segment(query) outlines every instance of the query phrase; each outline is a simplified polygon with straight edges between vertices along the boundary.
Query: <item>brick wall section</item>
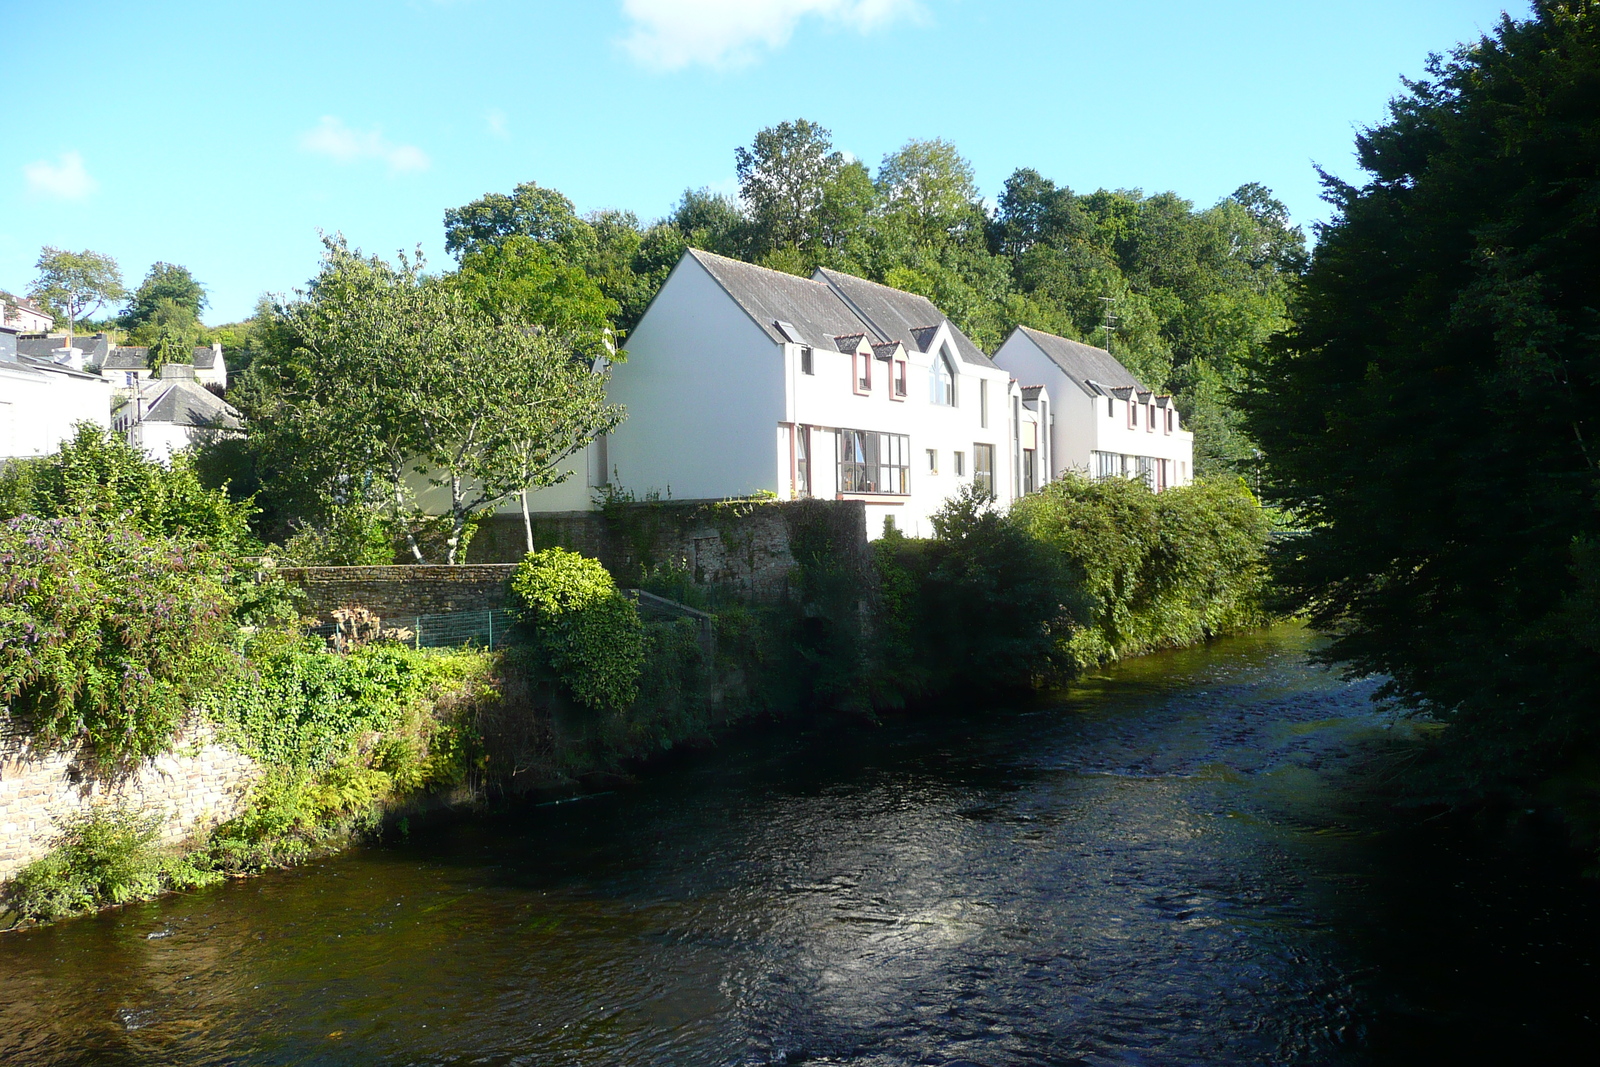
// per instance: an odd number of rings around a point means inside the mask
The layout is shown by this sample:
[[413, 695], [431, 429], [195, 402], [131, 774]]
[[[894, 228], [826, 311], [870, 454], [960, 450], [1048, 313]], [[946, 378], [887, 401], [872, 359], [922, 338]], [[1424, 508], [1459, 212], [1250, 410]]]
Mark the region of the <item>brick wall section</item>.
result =
[[398, 621], [419, 616], [504, 608], [507, 602], [511, 575], [515, 568], [513, 564], [470, 564], [455, 566], [418, 565], [286, 568], [280, 572], [286, 580], [301, 587], [307, 593], [310, 611], [321, 621], [328, 621], [332, 610], [351, 603], [366, 607], [384, 619]]
[[[232, 817], [240, 808], [252, 783], [262, 774], [262, 768], [248, 757], [217, 743], [209, 725], [190, 725], [180, 731], [170, 752], [147, 761], [120, 779], [111, 781], [96, 777], [72, 751], [40, 752], [31, 748], [25, 738], [12, 731], [0, 736], [0, 882], [10, 878], [24, 866], [48, 853], [62, 826], [96, 805], [108, 805], [160, 817], [162, 843], [178, 844]], [[0, 729], [8, 724], [0, 715]]]

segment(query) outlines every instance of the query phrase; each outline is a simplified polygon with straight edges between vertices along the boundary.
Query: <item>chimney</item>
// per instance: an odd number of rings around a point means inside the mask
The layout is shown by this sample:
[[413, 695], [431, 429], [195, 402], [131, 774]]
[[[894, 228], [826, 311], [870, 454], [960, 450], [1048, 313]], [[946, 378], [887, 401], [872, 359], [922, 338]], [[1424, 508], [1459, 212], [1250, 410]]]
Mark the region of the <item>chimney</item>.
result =
[[160, 377], [163, 380], [185, 379], [192, 380], [196, 378], [195, 367], [191, 364], [168, 363], [161, 366]]

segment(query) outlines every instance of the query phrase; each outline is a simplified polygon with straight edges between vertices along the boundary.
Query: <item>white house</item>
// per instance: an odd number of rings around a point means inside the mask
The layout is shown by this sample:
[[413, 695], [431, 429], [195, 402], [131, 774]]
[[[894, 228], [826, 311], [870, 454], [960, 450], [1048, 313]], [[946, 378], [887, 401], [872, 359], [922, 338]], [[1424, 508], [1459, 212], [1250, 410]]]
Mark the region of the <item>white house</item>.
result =
[[0, 327], [10, 328], [19, 333], [48, 333], [54, 325], [54, 318], [50, 313], [28, 299], [0, 290]]
[[110, 387], [106, 379], [62, 363], [17, 352], [17, 329], [0, 326], [0, 460], [53, 454], [79, 421], [109, 427]]
[[112, 428], [125, 435], [129, 443], [144, 450], [151, 459], [164, 462], [176, 451], [216, 438], [238, 435], [243, 427], [242, 415], [197, 380], [195, 367], [185, 364], [168, 364], [162, 367], [160, 377], [139, 382], [132, 393], [116, 408], [111, 421]]
[[907, 534], [928, 535], [930, 515], [964, 483], [986, 486], [1003, 506], [1043, 483], [1049, 470], [1049, 387], [1024, 390], [924, 297], [824, 269], [807, 279], [691, 249], [681, 259], [627, 341], [627, 360], [613, 368], [609, 396], [628, 411], [621, 427], [588, 448], [588, 475], [534, 494], [530, 505], [543, 512], [591, 508], [593, 488], [610, 483], [641, 498], [654, 492], [680, 499], [726, 498], [770, 491], [782, 499], [816, 497], [865, 501], [870, 536], [879, 536], [888, 516]]
[[1054, 418], [1043, 423], [1049, 427], [1049, 473], [1053, 479], [1069, 469], [1097, 478], [1140, 477], [1156, 492], [1193, 481], [1193, 433], [1183, 428], [1171, 397], [1150, 392], [1107, 351], [1019, 325], [994, 355], [995, 364], [1024, 381], [1042, 383], [1056, 402]]

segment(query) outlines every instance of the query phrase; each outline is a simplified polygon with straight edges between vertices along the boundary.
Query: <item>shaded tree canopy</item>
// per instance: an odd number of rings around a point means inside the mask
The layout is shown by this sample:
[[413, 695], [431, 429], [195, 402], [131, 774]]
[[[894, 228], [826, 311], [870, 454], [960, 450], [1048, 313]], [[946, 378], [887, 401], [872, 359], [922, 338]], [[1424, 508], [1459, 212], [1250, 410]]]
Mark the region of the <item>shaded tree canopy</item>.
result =
[[[1354, 669], [1387, 675], [1391, 695], [1440, 716], [1479, 789], [1569, 758], [1596, 741], [1595, 694], [1600, 687], [1600, 534], [1595, 411], [1600, 401], [1600, 314], [1593, 294], [1600, 271], [1600, 222], [1592, 198], [1600, 163], [1600, 23], [1591, 4], [1540, 2], [1529, 20], [1503, 19], [1493, 34], [1431, 63], [1428, 77], [1392, 103], [1390, 119], [1356, 140], [1365, 184], [1323, 179], [1336, 216], [1325, 230], [1297, 301], [1295, 326], [1270, 351], [1244, 400], [1249, 427], [1269, 454], [1265, 492], [1299, 513], [1310, 530], [1284, 561], [1283, 578], [1316, 623], [1337, 634], [1330, 655]], [[1253, 220], [1272, 210], [1253, 194], [1239, 201]], [[1284, 253], [1267, 241], [1250, 254], [1266, 261]]]
[[105, 305], [120, 301], [128, 295], [116, 260], [110, 256], [88, 250], [77, 252], [46, 246], [36, 262], [37, 276], [27, 294], [59, 320], [66, 320], [69, 333], [77, 322]]
[[165, 304], [170, 318], [173, 308], [185, 309], [196, 323], [208, 301], [204, 287], [186, 267], [164, 262], [157, 262], [151, 266], [144, 279], [135, 291], [128, 306], [118, 318], [118, 324], [124, 329], [135, 330], [150, 322]]

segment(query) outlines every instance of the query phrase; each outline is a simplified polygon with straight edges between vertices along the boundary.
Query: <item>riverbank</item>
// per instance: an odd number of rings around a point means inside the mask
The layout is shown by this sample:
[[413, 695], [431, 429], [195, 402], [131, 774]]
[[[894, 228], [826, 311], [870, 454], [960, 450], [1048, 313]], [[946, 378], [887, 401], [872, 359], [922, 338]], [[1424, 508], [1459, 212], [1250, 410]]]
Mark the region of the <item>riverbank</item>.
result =
[[1595, 1034], [1589, 1004], [1600, 904], [1562, 854], [1438, 831], [1394, 831], [1344, 804], [1364, 750], [1389, 735], [1391, 719], [1369, 703], [1370, 687], [1306, 666], [1307, 633], [1290, 626], [1095, 669], [1049, 699], [947, 706], [936, 716], [732, 728], [712, 750], [673, 753], [631, 784], [571, 804], [508, 806], [476, 817], [424, 824], [314, 863], [0, 938], [0, 1060], [35, 1067], [106, 1060], [127, 1064], [449, 1061], [613, 1063], [984, 1063], [1307, 1064], [1381, 1067], [1566, 1058]]

